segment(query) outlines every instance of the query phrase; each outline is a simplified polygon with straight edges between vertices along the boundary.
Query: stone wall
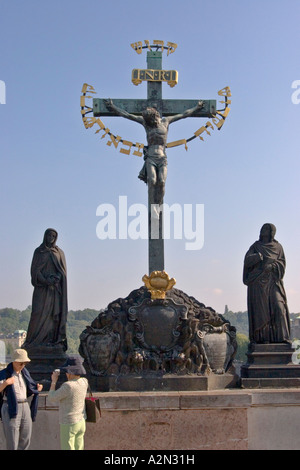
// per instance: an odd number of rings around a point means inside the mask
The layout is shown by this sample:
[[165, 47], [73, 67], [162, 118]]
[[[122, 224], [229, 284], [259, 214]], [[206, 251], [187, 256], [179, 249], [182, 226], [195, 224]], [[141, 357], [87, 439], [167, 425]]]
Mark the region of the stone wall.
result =
[[[265, 450], [280, 449], [291, 450], [300, 449], [299, 427], [300, 417], [300, 389], [274, 390], [241, 390], [234, 389], [225, 391], [191, 392], [129, 392], [93, 394], [101, 397], [102, 418], [97, 424], [87, 423], [85, 450], [192, 450]], [[31, 450], [59, 450], [58, 408], [48, 404], [47, 393], [40, 396], [40, 402], [37, 420], [33, 426]], [[0, 425], [0, 450], [5, 449], [2, 425]]]

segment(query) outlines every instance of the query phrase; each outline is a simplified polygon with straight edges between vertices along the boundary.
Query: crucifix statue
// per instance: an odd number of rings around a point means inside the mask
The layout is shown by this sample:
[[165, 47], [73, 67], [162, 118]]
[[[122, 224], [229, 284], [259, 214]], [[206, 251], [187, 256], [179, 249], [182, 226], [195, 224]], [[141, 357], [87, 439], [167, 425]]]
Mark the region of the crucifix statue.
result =
[[[162, 70], [162, 55], [167, 47], [167, 55], [173, 52], [177, 46], [173, 43], [168, 43], [165, 49], [163, 41], [153, 41], [153, 46], [147, 40], [144, 47], [142, 41], [131, 45], [138, 54], [147, 48], [147, 70], [136, 69], [132, 70], [132, 82], [137, 86], [143, 81], [147, 82], [147, 99], [93, 98], [93, 108], [85, 104], [85, 99], [92, 99], [85, 94], [96, 93], [93, 87], [84, 83], [80, 103], [85, 128], [96, 126], [101, 139], [107, 138], [106, 145], [118, 147], [121, 153], [129, 155], [132, 149], [135, 156], [142, 157], [144, 151], [144, 164], [138, 176], [148, 185], [148, 255], [149, 259], [148, 272], [142, 279], [147, 289], [134, 291], [122, 302], [117, 301], [109, 304], [113, 314], [110, 331], [117, 319], [122, 331], [129, 331], [130, 335], [118, 335], [115, 340], [103, 331], [103, 326], [108, 325], [107, 315], [102, 312], [92, 324], [92, 328], [85, 330], [81, 336], [80, 354], [86, 359], [85, 363], [99, 389], [113, 390], [116, 383], [118, 390], [129, 390], [166, 389], [172, 389], [173, 379], [172, 374], [185, 374], [184, 380], [176, 382], [188, 390], [199, 382], [199, 390], [203, 377], [197, 376], [214, 370], [213, 366], [214, 358], [210, 359], [209, 352], [215, 348], [209, 341], [210, 332], [217, 332], [215, 327], [217, 316], [213, 310], [204, 306], [193, 313], [190, 305], [199, 305], [198, 301], [180, 291], [171, 290], [176, 282], [174, 278], [169, 278], [164, 266], [164, 233], [163, 220], [167, 212], [166, 205], [163, 204], [167, 174], [167, 159], [166, 150], [172, 147], [184, 144], [187, 150], [187, 142], [210, 134], [211, 129], [220, 129], [229, 111], [227, 97], [231, 96], [229, 86], [218, 92], [219, 96], [224, 96], [225, 109], [216, 110], [216, 100], [201, 99], [175, 100], [162, 98], [162, 82], [166, 82], [172, 87], [177, 84], [178, 74], [175, 70]], [[134, 143], [113, 134], [101, 119], [106, 116], [110, 117], [117, 116], [125, 118], [142, 125], [146, 133], [146, 144], [138, 142]], [[169, 124], [188, 117], [212, 118], [199, 127], [191, 138], [167, 142]], [[115, 352], [109, 362], [106, 357], [107, 346]], [[218, 331], [227, 344], [227, 332], [220, 327]], [[232, 360], [229, 356], [225, 363], [220, 370], [225, 372]], [[188, 374], [197, 374], [196, 381], [190, 382]], [[202, 331], [203, 322], [208, 325], [208, 329]], [[114, 314], [113, 304], [119, 305]], [[93, 113], [93, 117], [87, 117], [87, 113]], [[207, 347], [204, 343], [204, 338], [208, 340]], [[111, 381], [107, 381], [107, 377], [114, 377]], [[140, 382], [140, 377], [148, 379]], [[121, 359], [114, 361], [113, 356]], [[233, 346], [233, 334], [230, 339]]]
[[142, 124], [145, 129], [147, 137], [147, 146], [144, 147], [145, 163], [138, 177], [147, 183], [149, 190], [149, 198], [154, 205], [162, 205], [165, 189], [165, 185], [167, 174], [167, 158], [165, 150], [166, 149], [169, 124], [179, 120], [190, 116], [203, 107], [203, 101], [199, 101], [195, 107], [187, 110], [182, 113], [173, 116], [161, 117], [157, 109], [152, 107], [148, 107], [142, 112], [142, 116], [133, 115], [122, 109], [114, 105], [112, 99], [105, 100], [106, 107], [110, 110], [114, 112], [118, 115]]
[[120, 116], [131, 120], [143, 125], [145, 129], [147, 138], [147, 144], [144, 148], [144, 165], [138, 177], [148, 184], [148, 219], [149, 273], [156, 271], [164, 271], [163, 209], [163, 202], [167, 172], [167, 160], [166, 151], [168, 130], [171, 123], [189, 117], [213, 117], [216, 111], [216, 100], [162, 100], [162, 82], [167, 80], [171, 87], [177, 83], [177, 71], [162, 71], [162, 51], [152, 50], [147, 52], [147, 70], [133, 69], [132, 80], [135, 85], [147, 80], [147, 100], [121, 99], [93, 99], [93, 116]]

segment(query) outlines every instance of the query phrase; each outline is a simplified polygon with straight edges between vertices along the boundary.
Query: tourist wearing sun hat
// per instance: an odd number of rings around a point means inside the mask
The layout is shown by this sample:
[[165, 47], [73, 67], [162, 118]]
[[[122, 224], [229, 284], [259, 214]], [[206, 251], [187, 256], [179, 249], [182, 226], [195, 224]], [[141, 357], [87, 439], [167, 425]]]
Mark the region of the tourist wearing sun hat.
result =
[[[44, 387], [33, 380], [25, 366], [30, 362], [26, 349], [15, 349], [12, 355], [12, 362], [4, 369], [0, 371], [0, 392], [4, 393], [1, 413], [7, 448], [7, 450], [27, 450], [30, 444], [32, 429], [32, 422], [35, 421], [38, 404], [38, 394]], [[33, 395], [30, 407], [27, 398]]]
[[87, 375], [82, 363], [82, 359], [78, 356], [70, 357], [60, 370], [66, 374], [68, 380], [61, 385], [61, 387], [55, 390], [57, 380], [60, 372], [54, 371], [51, 378], [52, 381], [48, 397], [49, 401], [58, 402], [59, 406], [60, 439], [61, 443], [61, 450], [84, 450], [84, 436], [86, 428], [85, 417], [85, 401], [88, 385], [87, 379], [81, 376]]

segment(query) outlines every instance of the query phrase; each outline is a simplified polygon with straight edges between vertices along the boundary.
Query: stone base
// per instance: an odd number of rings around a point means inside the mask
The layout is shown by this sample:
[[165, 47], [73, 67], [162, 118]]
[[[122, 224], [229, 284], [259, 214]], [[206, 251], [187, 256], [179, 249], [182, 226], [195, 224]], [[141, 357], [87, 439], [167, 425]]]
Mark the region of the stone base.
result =
[[241, 386], [244, 388], [288, 388], [300, 386], [300, 369], [299, 365], [292, 362], [292, 357], [294, 350], [290, 344], [286, 343], [274, 343], [272, 344], [251, 344], [247, 353], [248, 359], [247, 363], [241, 366]]
[[238, 387], [240, 379], [237, 374], [227, 372], [223, 374], [211, 374], [203, 376], [194, 375], [179, 375], [168, 374], [159, 376], [155, 375], [151, 375], [139, 376], [135, 375], [117, 376], [108, 376], [104, 377], [90, 376], [88, 378], [92, 390], [101, 390], [102, 392], [127, 391], [145, 392], [148, 391], [194, 391], [219, 390]]
[[[51, 375], [54, 370], [62, 367], [66, 362], [68, 357], [62, 346], [58, 345], [52, 346], [45, 346], [25, 347], [28, 353], [28, 355], [31, 361], [26, 367], [29, 371], [33, 379], [43, 385], [43, 391], [47, 391], [50, 389], [51, 381]], [[58, 381], [58, 386], [62, 384], [66, 379], [65, 373], [61, 373], [60, 377]]]
[[241, 378], [241, 388], [248, 389], [269, 388], [276, 389], [280, 389], [295, 388], [300, 387], [300, 378]]
[[239, 378], [230, 368], [237, 348], [236, 331], [223, 317], [191, 296], [176, 288], [167, 291], [165, 299], [152, 299], [150, 293], [144, 286], [133, 291], [125, 298], [119, 298], [109, 304], [80, 335], [79, 353], [84, 359], [84, 365], [93, 391], [162, 391], [203, 390], [220, 389], [237, 386]]

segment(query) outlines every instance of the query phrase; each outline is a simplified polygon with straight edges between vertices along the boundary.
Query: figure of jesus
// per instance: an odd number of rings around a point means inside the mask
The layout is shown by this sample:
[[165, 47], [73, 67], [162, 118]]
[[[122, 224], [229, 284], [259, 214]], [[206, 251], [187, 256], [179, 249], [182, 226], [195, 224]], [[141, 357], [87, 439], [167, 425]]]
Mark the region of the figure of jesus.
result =
[[167, 174], [167, 158], [165, 150], [166, 148], [169, 125], [174, 122], [191, 116], [204, 106], [204, 101], [199, 101], [195, 107], [187, 110], [183, 113], [172, 116], [162, 117], [156, 108], [147, 107], [143, 112], [141, 116], [134, 115], [114, 105], [113, 100], [109, 99], [104, 101], [107, 109], [114, 112], [118, 115], [139, 123], [143, 125], [145, 129], [147, 138], [147, 146], [144, 147], [144, 157], [145, 163], [139, 175], [140, 179], [147, 183], [149, 190], [149, 198], [152, 203], [162, 205], [165, 191], [165, 185]]

